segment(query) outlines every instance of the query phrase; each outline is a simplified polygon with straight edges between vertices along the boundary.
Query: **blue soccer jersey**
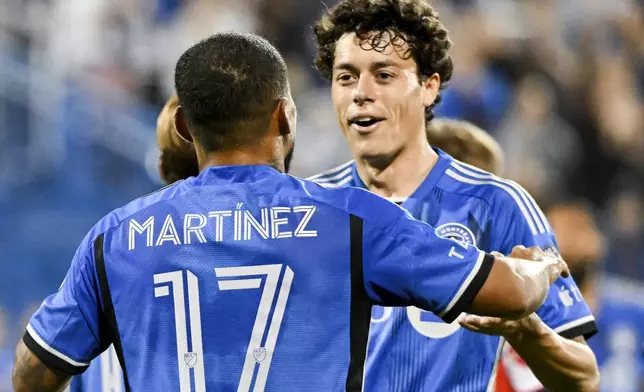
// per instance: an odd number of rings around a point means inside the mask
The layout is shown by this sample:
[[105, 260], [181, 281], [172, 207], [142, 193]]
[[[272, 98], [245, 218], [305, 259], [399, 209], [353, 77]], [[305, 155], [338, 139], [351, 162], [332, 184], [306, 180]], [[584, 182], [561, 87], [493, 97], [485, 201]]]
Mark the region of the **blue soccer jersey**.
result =
[[112, 345], [107, 350], [98, 357], [92, 361], [88, 368], [84, 373], [73, 378], [68, 392], [124, 392], [125, 390], [121, 369], [116, 352]]
[[[503, 341], [500, 337], [483, 335], [465, 330], [456, 322], [446, 324], [432, 314], [414, 307], [398, 308], [373, 307], [366, 372], [365, 391], [477, 392], [489, 390], [493, 385]], [[435, 227], [438, 234], [481, 249], [509, 254], [515, 245], [536, 246], [556, 252], [556, 242], [546, 218], [526, 191], [516, 184], [455, 160], [437, 148], [438, 162], [418, 189], [406, 200], [397, 201], [415, 217]], [[546, 301], [537, 313], [546, 324], [565, 337], [590, 336], [596, 331], [595, 321], [573, 280], [560, 278], [551, 288]], [[309, 178], [328, 188], [365, 187], [351, 161], [332, 170]]]
[[209, 167], [197, 177], [181, 181], [108, 214], [89, 233], [78, 248], [61, 289], [46, 299], [32, 318], [22, 340], [46, 365], [72, 375], [85, 371], [90, 361], [113, 344], [123, 371], [125, 390], [158, 391], [357, 391], [362, 389], [371, 305], [416, 306], [435, 313], [451, 323], [478, 293], [492, 268], [493, 257], [468, 244], [438, 237], [433, 227], [414, 219], [403, 209], [367, 191], [355, 188], [329, 190], [312, 182], [297, 179], [265, 166]]

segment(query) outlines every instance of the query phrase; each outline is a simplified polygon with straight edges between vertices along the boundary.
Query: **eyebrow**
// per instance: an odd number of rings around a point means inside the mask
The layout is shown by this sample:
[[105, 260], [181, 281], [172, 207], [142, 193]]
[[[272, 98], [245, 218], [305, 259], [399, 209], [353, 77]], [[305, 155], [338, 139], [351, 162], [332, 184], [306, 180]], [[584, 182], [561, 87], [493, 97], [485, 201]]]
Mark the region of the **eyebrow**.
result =
[[[369, 69], [372, 72], [384, 68], [393, 66], [398, 67], [400, 66], [396, 62], [389, 60], [380, 61], [374, 62], [370, 64]], [[357, 67], [350, 63], [344, 62], [338, 64], [334, 66], [334, 70], [346, 70], [355, 73], [360, 73]]]

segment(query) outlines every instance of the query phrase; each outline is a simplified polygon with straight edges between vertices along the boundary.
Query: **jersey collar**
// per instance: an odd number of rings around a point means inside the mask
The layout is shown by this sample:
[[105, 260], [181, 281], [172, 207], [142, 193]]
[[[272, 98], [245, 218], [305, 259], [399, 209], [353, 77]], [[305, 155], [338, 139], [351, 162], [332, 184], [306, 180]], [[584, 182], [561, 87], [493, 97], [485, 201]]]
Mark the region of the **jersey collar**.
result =
[[189, 178], [186, 182], [191, 186], [208, 185], [217, 182], [229, 182], [233, 183], [250, 182], [269, 176], [282, 174], [278, 170], [266, 165], [239, 165], [237, 166], [217, 166], [209, 167], [201, 171], [198, 176]]

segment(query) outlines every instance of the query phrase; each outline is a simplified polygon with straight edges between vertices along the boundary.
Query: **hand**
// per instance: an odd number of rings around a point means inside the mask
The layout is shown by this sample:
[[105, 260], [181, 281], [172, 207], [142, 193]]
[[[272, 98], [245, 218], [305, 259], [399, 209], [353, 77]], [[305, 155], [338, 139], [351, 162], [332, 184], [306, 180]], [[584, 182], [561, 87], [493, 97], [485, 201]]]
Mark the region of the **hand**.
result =
[[552, 268], [549, 269], [550, 283], [551, 285], [560, 275], [566, 277], [570, 276], [570, 272], [566, 262], [555, 254], [543, 251], [540, 247], [534, 247], [527, 248], [521, 245], [513, 247], [512, 253], [508, 257], [529, 261], [549, 263]]
[[458, 319], [459, 324], [464, 328], [474, 332], [481, 333], [488, 335], [499, 336], [503, 336], [507, 338], [521, 338], [524, 334], [529, 333], [537, 334], [540, 331], [541, 321], [536, 312], [519, 320], [509, 320], [493, 317], [486, 317], [471, 315], [465, 315]]

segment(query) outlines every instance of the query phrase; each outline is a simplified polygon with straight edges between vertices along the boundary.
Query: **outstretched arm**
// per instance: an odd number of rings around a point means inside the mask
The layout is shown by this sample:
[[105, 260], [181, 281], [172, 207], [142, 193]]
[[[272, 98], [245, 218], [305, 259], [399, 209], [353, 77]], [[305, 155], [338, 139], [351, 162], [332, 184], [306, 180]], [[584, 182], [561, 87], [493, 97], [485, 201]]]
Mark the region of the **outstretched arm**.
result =
[[599, 390], [599, 373], [595, 356], [582, 337], [571, 339], [564, 338], [546, 325], [537, 314], [533, 314], [519, 321], [510, 321], [487, 317], [467, 316], [460, 321], [462, 326], [472, 331], [486, 334], [503, 336], [512, 347], [521, 357], [539, 380], [549, 391], [556, 392], [594, 392]]
[[599, 390], [599, 373], [597, 363], [594, 354], [586, 344], [583, 337], [568, 339], [561, 336], [548, 327], [535, 313], [526, 320], [526, 327], [507, 334], [506, 339], [531, 369], [535, 375], [549, 391], [556, 392], [562, 391], [579, 392], [594, 392]]
[[568, 276], [569, 272], [566, 264], [560, 259], [535, 247], [527, 248], [517, 245], [508, 258], [494, 252], [495, 260], [488, 278], [466, 311], [469, 313], [484, 316], [490, 316], [516, 320], [523, 318], [536, 311], [543, 303], [548, 293], [550, 286], [560, 275]]
[[71, 379], [71, 376], [53, 370], [49, 368], [33, 353], [29, 349], [21, 339], [16, 349], [12, 380], [14, 388], [16, 392], [55, 392], [62, 391]]

